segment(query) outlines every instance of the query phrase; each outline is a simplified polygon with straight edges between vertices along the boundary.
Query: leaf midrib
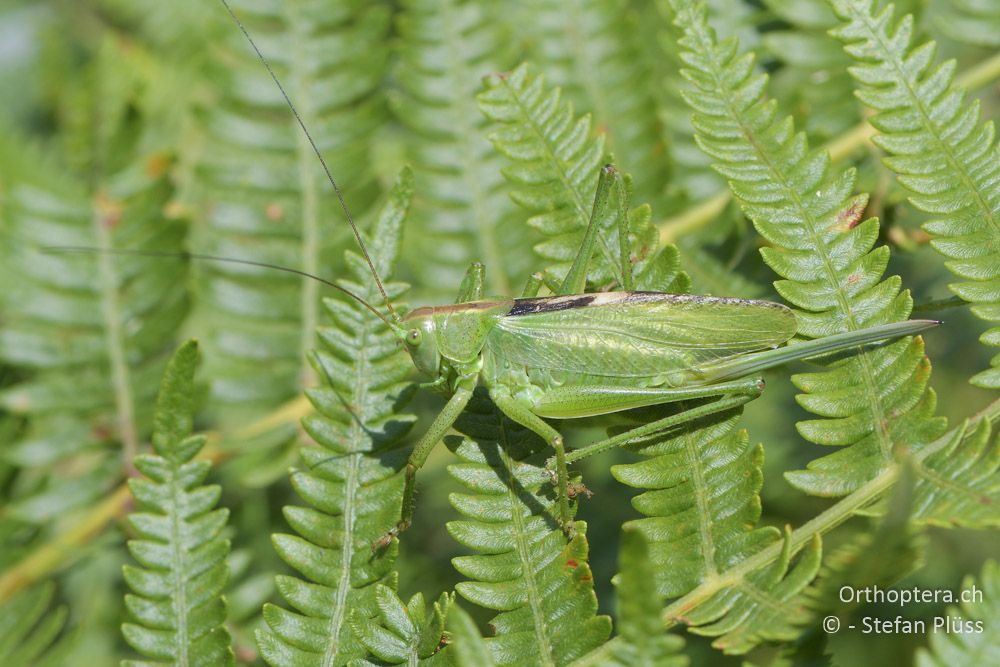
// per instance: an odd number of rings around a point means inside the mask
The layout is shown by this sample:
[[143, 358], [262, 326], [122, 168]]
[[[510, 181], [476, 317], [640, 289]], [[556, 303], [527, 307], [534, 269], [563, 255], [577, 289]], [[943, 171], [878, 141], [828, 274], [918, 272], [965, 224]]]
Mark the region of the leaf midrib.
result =
[[[320, 274], [319, 257], [319, 194], [315, 168], [316, 157], [306, 135], [294, 123], [292, 129], [296, 136], [296, 161], [301, 192], [301, 230], [300, 251], [303, 271], [312, 275]], [[298, 11], [296, 2], [281, 3], [286, 8], [285, 15], [288, 21], [292, 45], [290, 79], [296, 107], [304, 125], [308, 127], [319, 127], [310, 90], [310, 82], [303, 72], [308, 72], [302, 46], [309, 38], [308, 29]], [[300, 329], [301, 337], [299, 357], [302, 361], [299, 380], [303, 387], [313, 383], [314, 373], [307, 360], [309, 351], [316, 347], [316, 328], [318, 323], [319, 293], [319, 282], [303, 276], [301, 280], [300, 307], [301, 316]]]
[[122, 314], [118, 288], [118, 277], [113, 264], [113, 245], [106, 219], [107, 214], [103, 209], [110, 205], [101, 201], [104, 196], [98, 193], [92, 205], [91, 223], [99, 250], [96, 259], [99, 277], [100, 305], [105, 333], [105, 350], [110, 367], [115, 406], [115, 418], [118, 432], [123, 448], [123, 466], [127, 474], [133, 474], [133, 461], [138, 454], [139, 438], [135, 421], [135, 411], [130, 368], [126, 357], [127, 349], [126, 338], [122, 329]]
[[504, 486], [512, 514], [513, 534], [515, 546], [521, 566], [521, 570], [533, 621], [533, 627], [540, 659], [545, 667], [554, 667], [558, 664], [554, 659], [552, 642], [547, 631], [547, 620], [538, 586], [535, 580], [535, 572], [531, 558], [530, 548], [525, 539], [525, 526], [520, 509], [520, 503], [514, 489], [519, 487], [512, 471], [517, 464], [509, 455], [508, 434], [503, 418], [497, 415], [500, 435], [498, 441], [504, 473], [506, 478]]
[[170, 481], [171, 504], [169, 508], [170, 530], [171, 534], [170, 545], [172, 566], [170, 574], [174, 590], [174, 594], [171, 600], [177, 625], [176, 631], [178, 653], [177, 662], [180, 667], [187, 667], [189, 663], [189, 643], [185, 575], [187, 571], [185, 550], [181, 548], [182, 524], [179, 513], [183, 491], [178, 482], [179, 465], [171, 460], [172, 467]]

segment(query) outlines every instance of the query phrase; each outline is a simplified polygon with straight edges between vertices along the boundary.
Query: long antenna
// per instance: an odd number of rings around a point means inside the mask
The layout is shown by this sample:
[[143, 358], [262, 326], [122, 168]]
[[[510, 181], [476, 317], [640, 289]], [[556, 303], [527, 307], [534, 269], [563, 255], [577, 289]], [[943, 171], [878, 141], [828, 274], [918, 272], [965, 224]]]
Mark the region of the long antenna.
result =
[[385, 304], [394, 321], [398, 323], [400, 319], [392, 306], [376, 269], [348, 208], [344, 197], [318, 147], [289, 96], [269, 63], [262, 53], [242, 22], [236, 14], [227, 0], [220, 0], [255, 52], [257, 57], [265, 68], [286, 102], [299, 126], [305, 135], [313, 151], [319, 160], [326, 175], [334, 190], [363, 255], [369, 267], [378, 289], [382, 296]]
[[341, 292], [366, 307], [392, 329], [397, 330], [399, 325], [391, 322], [366, 300], [349, 290], [333, 282], [302, 270], [275, 264], [195, 253], [124, 249], [96, 248], [84, 246], [49, 246], [40, 248], [41, 252], [55, 254], [59, 253], [70, 254], [103, 254], [125, 256], [136, 256], [165, 258], [188, 259], [246, 265], [276, 270], [312, 279]]

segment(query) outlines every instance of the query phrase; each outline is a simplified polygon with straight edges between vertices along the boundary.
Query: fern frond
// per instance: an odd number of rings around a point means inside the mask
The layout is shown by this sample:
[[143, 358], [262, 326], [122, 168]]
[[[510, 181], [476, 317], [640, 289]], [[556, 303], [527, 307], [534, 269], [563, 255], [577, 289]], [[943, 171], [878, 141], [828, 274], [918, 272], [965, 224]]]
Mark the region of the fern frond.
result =
[[523, 665], [566, 664], [603, 643], [610, 633], [611, 623], [607, 616], [598, 616], [584, 525], [577, 521], [578, 535], [569, 543], [552, 515], [555, 506], [554, 491], [543, 467], [550, 450], [539, 437], [503, 417], [482, 393], [477, 393], [455, 426], [466, 437], [445, 439], [462, 462], [448, 467], [451, 474], [467, 491], [450, 495], [451, 503], [466, 519], [447, 523], [448, 531], [459, 543], [479, 553], [453, 559], [454, 568], [471, 580], [460, 582], [455, 589], [468, 601], [499, 612], [490, 622], [496, 635], [485, 640], [497, 665]]
[[[763, 447], [749, 445], [747, 432], [734, 430], [742, 410], [736, 409], [670, 432], [639, 439], [630, 446], [647, 460], [612, 466], [612, 473], [620, 482], [645, 491], [633, 499], [633, 506], [646, 517], [625, 523], [625, 530], [638, 530], [649, 543], [650, 580], [658, 595], [678, 598], [704, 583], [723, 576], [727, 570], [782, 538], [774, 527], [758, 527], [761, 511], [759, 492], [762, 482]], [[797, 626], [806, 614], [798, 594], [813, 579], [819, 564], [819, 542], [808, 548], [791, 574], [786, 576], [792, 553], [787, 539], [781, 556], [765, 568], [741, 577], [738, 581], [669, 619], [690, 624], [692, 632], [719, 637], [712, 645], [729, 653], [744, 653], [761, 641], [790, 641], [802, 632]]]
[[671, 620], [682, 620], [689, 625], [689, 632], [718, 638], [711, 645], [728, 654], [743, 654], [763, 642], [789, 642], [802, 634], [801, 625], [810, 617], [805, 601], [804, 590], [817, 575], [821, 562], [821, 544], [818, 534], [798, 556], [798, 560], [791, 566], [790, 536], [786, 536], [780, 557], [769, 565], [745, 576], [735, 585], [727, 587], [691, 609], [683, 611], [683, 617]]
[[[486, 90], [479, 97], [480, 108], [498, 125], [489, 137], [495, 148], [511, 161], [502, 172], [515, 188], [511, 195], [517, 203], [533, 214], [526, 222], [548, 239], [534, 247], [541, 257], [554, 263], [551, 269], [555, 275], [562, 275], [573, 261], [583, 240], [596, 190], [598, 169], [604, 159], [604, 137], [592, 134], [590, 116], [576, 117], [572, 105], [563, 101], [559, 88], [547, 89], [541, 76], [532, 76], [524, 64], [510, 74], [490, 76], [486, 81]], [[613, 211], [601, 223], [602, 230], [587, 278], [595, 285], [621, 284], [618, 232]], [[630, 211], [630, 247], [637, 275], [663, 260], [655, 250], [659, 239], [647, 204]]]
[[995, 560], [989, 560], [984, 565], [978, 579], [969, 576], [964, 579], [960, 591], [971, 591], [974, 585], [979, 592], [978, 599], [962, 602], [960, 607], [947, 607], [946, 616], [949, 621], [962, 623], [963, 633], [952, 628], [947, 632], [937, 629], [928, 633], [930, 648], [918, 650], [916, 663], [917, 667], [946, 667], [954, 665], [981, 665], [994, 664], [1000, 661], [1000, 636], [988, 628], [1000, 616], [1000, 567]]
[[639, 200], [656, 202], [661, 198], [668, 180], [668, 161], [664, 159], [664, 139], [659, 117], [657, 101], [648, 85], [649, 73], [639, 51], [640, 32], [639, 17], [627, 0], [582, 0], [568, 3], [561, 0], [543, 0], [532, 4], [532, 21], [527, 29], [531, 59], [544, 64], [545, 75], [552, 85], [561, 86], [564, 94], [577, 108], [592, 110], [595, 124], [600, 134], [606, 138], [617, 164], [635, 177], [636, 195]]
[[[583, 238], [596, 188], [595, 175], [604, 157], [604, 138], [592, 136], [590, 116], [577, 119], [570, 104], [562, 101], [560, 89], [546, 90], [542, 77], [530, 75], [526, 64], [522, 64], [511, 73], [491, 76], [485, 80], [486, 89], [478, 98], [483, 113], [500, 125], [488, 135], [495, 148], [514, 162], [503, 170], [505, 177], [515, 185], [511, 195], [515, 202], [534, 214], [527, 223], [549, 239], [534, 248], [542, 257], [568, 268]], [[617, 236], [612, 239], [609, 219], [606, 234], [600, 234], [599, 255], [609, 264], [617, 257]], [[613, 277], [591, 273], [592, 282], [606, 282]]]
[[617, 633], [619, 639], [611, 644], [611, 654], [606, 664], [612, 667], [631, 667], [641, 665], [647, 667], [685, 667], [689, 660], [679, 653], [684, 645], [683, 638], [665, 632], [659, 617], [662, 606], [662, 597], [648, 583], [656, 578], [656, 569], [649, 557], [647, 542], [640, 530], [626, 527], [622, 532], [620, 553], [618, 566], [620, 571], [615, 581], [618, 595], [617, 614]]
[[[687, 106], [681, 93], [684, 83], [680, 71], [683, 66], [678, 45], [670, 29], [672, 14], [668, 2], [656, 2], [657, 13], [656, 22], [658, 32], [657, 39], [664, 57], [665, 74], [662, 78], [662, 122], [667, 131], [668, 158], [671, 164], [669, 186], [674, 205], [684, 207], [701, 205], [726, 190], [725, 180], [711, 167], [711, 160], [698, 147]], [[759, 37], [755, 24], [763, 14], [755, 7], [743, 1], [721, 0], [708, 0], [707, 5], [717, 30], [723, 37], [738, 36], [745, 45], [757, 44]], [[741, 217], [728, 211], [723, 217], [720, 210], [712, 213], [712, 230], [717, 232], [724, 222], [727, 226]], [[682, 239], [672, 236], [670, 240], [685, 241], [682, 245], [686, 254], [699, 244], [697, 238], [686, 239], [688, 230], [684, 230]], [[718, 294], [736, 294], [724, 290]], [[700, 277], [694, 274], [696, 282]]]
[[631, 500], [633, 505], [645, 518], [627, 522], [624, 528], [639, 530], [648, 542], [649, 558], [653, 566], [656, 592], [661, 596], [674, 597], [684, 594], [703, 581], [778, 539], [780, 534], [773, 528], [756, 528], [761, 512], [759, 493], [762, 482], [763, 448], [759, 445], [750, 447], [748, 433], [735, 429], [742, 410], [733, 410], [675, 433], [660, 434], [637, 442], [634, 450], [646, 459], [639, 462], [612, 466], [611, 473], [619, 482], [645, 491]]
[[963, 43], [985, 47], [1000, 47], [1000, 6], [991, 0], [947, 0], [937, 22], [939, 29], [950, 38]]
[[[173, 191], [164, 174], [169, 157], [149, 152], [141, 137], [135, 136], [141, 121], [126, 113], [138, 91], [118, 80], [122, 73], [116, 71], [114, 88], [126, 88], [106, 98], [98, 96], [90, 110], [91, 133], [105, 139], [88, 145], [92, 153], [114, 153], [114, 160], [82, 166], [82, 173], [75, 173], [59, 153], [26, 146], [5, 128], [0, 153], [0, 178], [4, 181], [2, 265], [11, 280], [5, 284], [4, 321], [0, 336], [0, 363], [18, 370], [18, 382], [0, 389], [0, 407], [31, 420], [21, 440], [5, 449], [5, 459], [24, 470], [20, 495], [7, 509], [21, 520], [43, 524], [72, 508], [97, 499], [119, 479], [149, 431], [155, 389], [188, 308], [185, 261], [108, 255], [99, 252], [123, 248], [144, 251], [181, 251], [186, 230], [182, 221], [166, 218], [163, 210]], [[101, 79], [107, 70], [115, 70], [116, 52], [108, 47], [88, 68], [90, 79]], [[83, 246], [99, 250], [89, 255], [39, 251], [47, 246]], [[48, 473], [61, 464], [65, 472], [57, 482], [48, 478]]]
[[[192, 250], [218, 256], [275, 263], [320, 275], [334, 261], [333, 247], [350, 232], [317, 160], [281, 96], [239, 30], [231, 26], [218, 48], [215, 70], [219, 98], [205, 112], [205, 144], [199, 155], [196, 175], [199, 225], [192, 239]], [[358, 217], [378, 193], [370, 166], [369, 143], [385, 112], [379, 86], [384, 74], [389, 14], [381, 5], [350, 0], [299, 0], [277, 4], [234, 0], [231, 4], [279, 76], [343, 190], [351, 211]], [[205, 340], [213, 403], [224, 419], [239, 419], [289, 400], [309, 384], [314, 371], [303, 361], [315, 346], [315, 329], [321, 318], [320, 286], [314, 281], [257, 268], [205, 262], [197, 267], [199, 316], [209, 332]], [[257, 382], [261, 364], [268, 365], [269, 382]], [[272, 451], [259, 458], [277, 458]]]
[[25, 590], [0, 605], [0, 663], [7, 665], [31, 665], [35, 667], [54, 667], [64, 664], [72, 647], [72, 637], [58, 638], [66, 622], [67, 611], [65, 607], [50, 608], [55, 592], [55, 586], [51, 581], [37, 587]]
[[458, 667], [496, 667], [495, 661], [471, 616], [458, 605], [453, 605], [449, 612], [447, 626], [451, 636], [451, 646], [450, 650], [453, 660]]
[[939, 451], [916, 463], [915, 471], [917, 478], [914, 494], [913, 519], [919, 522], [939, 526], [955, 526], [971, 528], [984, 528], [1000, 526], [1000, 438], [992, 436], [990, 420], [982, 419], [974, 429], [970, 430], [965, 426], [956, 429], [948, 444]]
[[426, 285], [458, 285], [470, 261], [479, 260], [486, 266], [489, 294], [514, 294], [513, 282], [522, 282], [530, 271], [530, 236], [512, 228], [518, 224], [497, 163], [499, 159], [486, 137], [486, 123], [476, 105], [475, 95], [482, 87], [482, 77], [492, 72], [505, 71], [515, 64], [510, 37], [490, 10], [481, 4], [464, 0], [408, 0], [398, 22], [402, 40], [396, 78], [400, 91], [393, 104], [398, 119], [409, 129], [408, 156], [415, 167], [417, 197], [414, 202], [411, 230], [404, 257]]
[[[304, 468], [291, 473], [291, 484], [308, 506], [286, 506], [283, 515], [298, 535], [274, 534], [272, 540], [277, 553], [306, 580], [284, 575], [277, 577], [277, 588], [293, 610], [266, 604], [263, 615], [269, 627], [256, 633], [262, 657], [270, 665], [344, 664], [364, 655], [364, 648], [350, 631], [351, 613], [367, 618], [376, 614], [376, 583], [394, 586], [397, 543], [373, 553], [372, 544], [394, 526], [399, 517], [403, 480], [399, 474], [408, 454], [399, 448], [415, 417], [403, 411], [410, 394], [406, 378], [412, 365], [392, 332], [359, 303], [329, 299], [324, 302], [333, 324], [319, 330], [322, 346], [311, 359], [325, 385], [306, 393], [319, 414], [306, 418], [302, 425], [319, 446], [302, 450]], [[405, 170], [379, 215], [368, 249], [382, 277], [389, 278], [398, 255], [401, 228], [412, 194], [412, 175]], [[347, 254], [352, 281], [341, 281], [344, 287], [369, 300], [378, 299], [366, 262], [352, 252]], [[404, 294], [406, 285], [388, 282], [385, 289], [394, 301]]]
[[[774, 284], [779, 293], [796, 307], [800, 335], [816, 337], [907, 319], [913, 306], [898, 277], [881, 280], [890, 254], [885, 246], [872, 250], [878, 234], [878, 220], [861, 221], [867, 197], [851, 195], [855, 178], [853, 169], [837, 175], [829, 174], [829, 158], [824, 152], [810, 152], [805, 134], [796, 133], [790, 119], [777, 119], [775, 103], [764, 100], [766, 76], [754, 73], [753, 54], [740, 54], [735, 41], [718, 42], [707, 22], [703, 4], [673, 0], [689, 79], [695, 89], [687, 93], [701, 147], [715, 159], [717, 169], [726, 176], [743, 209], [762, 236], [773, 245], [761, 251], [765, 260], [783, 279]], [[935, 414], [935, 395], [927, 386], [930, 370], [921, 338], [906, 338], [833, 364], [827, 372], [796, 375], [792, 380], [803, 393], [797, 397], [802, 407], [825, 418], [798, 423], [799, 432], [814, 443], [843, 448], [836, 453], [810, 462], [808, 470], [786, 473], [790, 483], [809, 493], [831, 496], [849, 493], [892, 463], [895, 446], [917, 447], [934, 439], [946, 426]]]
[[[196, 342], [190, 341], [179, 348], [166, 368], [157, 403], [152, 441], [155, 455], [142, 455], [135, 460], [136, 468], [146, 477], [129, 479], [129, 488], [140, 511], [130, 513], [126, 521], [138, 537], [128, 541], [128, 550], [141, 567], [123, 565], [123, 575], [133, 593], [125, 595], [125, 605], [136, 623], [124, 623], [121, 630], [127, 642], [140, 653], [163, 664], [196, 665], [231, 665], [235, 662], [228, 632], [225, 628], [226, 606], [221, 594], [229, 577], [226, 561], [231, 544], [221, 536], [229, 515], [226, 509], [213, 509], [221, 496], [221, 487], [201, 485], [211, 468], [211, 462], [193, 460], [205, 443], [205, 436], [191, 436], [194, 408], [194, 375], [198, 352]], [[125, 664], [148, 664], [129, 661]]]
[[[914, 20], [910, 14], [897, 21], [891, 6], [877, 11], [875, 0], [837, 0], [833, 6], [846, 23], [835, 34], [846, 43], [845, 49], [859, 63], [850, 70], [859, 84], [858, 95], [865, 104], [877, 111], [869, 120], [879, 133], [872, 140], [890, 155], [884, 161], [908, 192], [914, 206], [936, 217], [923, 226], [934, 238], [931, 244], [948, 259], [946, 266], [963, 281], [949, 286], [956, 294], [973, 305], [972, 311], [987, 322], [1000, 322], [1000, 148], [996, 143], [993, 122], [981, 123], [979, 102], [967, 100], [967, 94], [954, 84], [955, 61], [934, 65], [936, 46], [933, 41], [919, 41], [914, 34]], [[1000, 388], [1000, 353], [993, 360], [992, 368], [976, 375], [969, 381], [984, 388]], [[1000, 346], [1000, 325], [987, 330], [980, 339], [985, 345]]]
[[376, 583], [375, 597], [378, 613], [375, 619], [364, 617], [355, 619], [352, 625], [356, 638], [376, 660], [358, 659], [351, 662], [351, 667], [377, 667], [391, 665], [437, 665], [450, 664], [449, 657], [441, 652], [445, 626], [454, 595], [445, 593], [440, 596], [429, 614], [421, 594], [415, 594], [405, 605], [390, 587]]

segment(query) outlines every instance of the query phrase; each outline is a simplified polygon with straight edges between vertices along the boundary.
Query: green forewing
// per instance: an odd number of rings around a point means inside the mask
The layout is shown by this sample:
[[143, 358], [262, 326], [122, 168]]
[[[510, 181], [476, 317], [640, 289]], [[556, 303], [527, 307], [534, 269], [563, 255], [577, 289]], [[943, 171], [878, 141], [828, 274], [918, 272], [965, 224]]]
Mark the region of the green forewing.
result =
[[500, 319], [489, 335], [486, 345], [499, 361], [531, 368], [575, 372], [612, 377], [646, 377], [699, 368], [702, 364], [779, 346], [796, 334], [796, 320], [791, 310], [773, 302], [642, 292], [613, 292], [563, 297], [517, 300], [510, 313]]

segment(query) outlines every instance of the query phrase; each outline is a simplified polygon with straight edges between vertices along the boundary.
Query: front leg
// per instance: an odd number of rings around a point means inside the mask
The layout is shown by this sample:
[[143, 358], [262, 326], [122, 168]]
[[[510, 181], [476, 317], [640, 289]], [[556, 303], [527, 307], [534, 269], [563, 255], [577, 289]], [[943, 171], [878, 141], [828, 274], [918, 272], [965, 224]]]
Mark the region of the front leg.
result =
[[555, 451], [555, 456], [558, 512], [561, 526], [568, 537], [572, 538], [575, 533], [569, 502], [570, 492], [565, 447], [562, 436], [551, 426], [532, 412], [529, 406], [513, 397], [506, 387], [492, 387], [489, 392], [492, 400], [503, 414], [542, 437]]
[[424, 464], [431, 451], [451, 428], [472, 397], [477, 381], [477, 374], [470, 374], [460, 378], [455, 392], [415, 446], [408, 459], [405, 470], [405, 479], [400, 522], [372, 544], [372, 550], [376, 551], [389, 545], [392, 539], [410, 526], [414, 511], [415, 476], [420, 467]]

